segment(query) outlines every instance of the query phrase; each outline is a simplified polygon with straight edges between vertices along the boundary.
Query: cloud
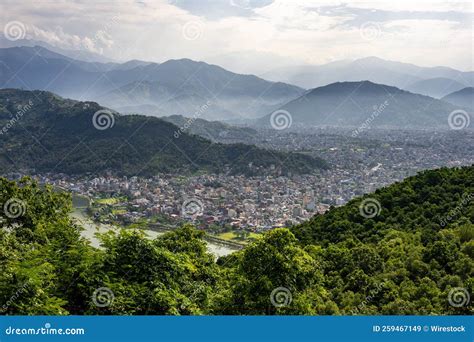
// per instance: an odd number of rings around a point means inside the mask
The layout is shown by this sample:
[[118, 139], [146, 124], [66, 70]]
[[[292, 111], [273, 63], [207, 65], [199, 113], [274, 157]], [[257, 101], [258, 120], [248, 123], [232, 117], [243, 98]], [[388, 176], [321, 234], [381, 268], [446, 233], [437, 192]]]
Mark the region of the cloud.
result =
[[363, 8], [373, 10], [382, 10], [394, 12], [401, 11], [410, 11], [414, 12], [418, 11], [425, 12], [423, 11], [444, 12], [456, 11], [459, 12], [472, 13], [473, 8], [472, 5], [472, 1], [468, 0], [453, 1], [439, 0], [398, 1], [370, 0], [371, 1], [358, 0], [345, 2], [352, 7]]
[[88, 37], [81, 37], [77, 35], [72, 35], [64, 33], [63, 29], [58, 26], [53, 30], [44, 30], [35, 26], [36, 25], [29, 25], [27, 31], [27, 39], [38, 40], [42, 41], [57, 47], [74, 50], [86, 49], [86, 50], [94, 52], [100, 52], [100, 49], [96, 48], [94, 41]]
[[[162, 62], [168, 59], [185, 57], [197, 60], [208, 60], [226, 67], [256, 73], [263, 68], [269, 69], [286, 64], [317, 64], [343, 58], [357, 58], [371, 55], [425, 65], [445, 65], [463, 69], [472, 69], [472, 6], [465, 1], [433, 2], [412, 1], [408, 2], [366, 1], [325, 1], [303, 0], [296, 1], [280, 0], [221, 0], [157, 0], [122, 0], [114, 3], [69, 1], [45, 2], [3, 0], [2, 5], [6, 10], [0, 19], [1, 28], [9, 21], [21, 21], [28, 29], [28, 36], [45, 41], [58, 47], [74, 49], [80, 48], [100, 53], [108, 57], [119, 60], [138, 59]], [[381, 30], [375, 39], [367, 40], [361, 34], [361, 26], [373, 22]]]
[[218, 20], [227, 17], [237, 16], [246, 17], [251, 17], [256, 15], [254, 10], [271, 4], [274, 0], [222, 0], [218, 1], [214, 0], [170, 0], [169, 3], [180, 8], [185, 10], [194, 15], [201, 16], [211, 20]]
[[395, 10], [354, 7], [343, 4], [345, 5], [333, 6], [326, 6], [313, 9], [324, 16], [343, 16], [350, 17], [351, 19], [343, 22], [342, 25], [351, 26], [359, 26], [368, 21], [377, 22], [387, 22], [401, 20], [445, 20], [455, 22], [461, 27], [468, 28], [472, 28], [472, 13], [461, 11], [451, 11], [443, 12], [434, 10], [435, 8], [428, 7], [423, 10], [418, 11], [401, 9]]

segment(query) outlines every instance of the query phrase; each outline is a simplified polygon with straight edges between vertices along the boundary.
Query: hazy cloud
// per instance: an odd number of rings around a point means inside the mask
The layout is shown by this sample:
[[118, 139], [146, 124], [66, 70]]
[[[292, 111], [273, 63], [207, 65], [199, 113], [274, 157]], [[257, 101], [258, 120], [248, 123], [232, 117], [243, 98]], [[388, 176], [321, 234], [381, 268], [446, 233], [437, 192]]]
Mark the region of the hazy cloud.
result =
[[217, 20], [225, 17], [238, 16], [248, 17], [255, 16], [255, 9], [267, 6], [274, 2], [271, 0], [195, 0], [170, 0], [167, 2], [187, 11], [192, 14], [205, 17], [206, 19]]

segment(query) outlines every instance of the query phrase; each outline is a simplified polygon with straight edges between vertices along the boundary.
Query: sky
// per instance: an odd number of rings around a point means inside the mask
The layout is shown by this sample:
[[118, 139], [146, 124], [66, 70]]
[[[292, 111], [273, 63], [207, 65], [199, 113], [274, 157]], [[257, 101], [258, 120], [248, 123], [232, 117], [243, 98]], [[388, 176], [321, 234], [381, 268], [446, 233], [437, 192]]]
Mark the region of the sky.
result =
[[170, 59], [189, 58], [220, 65], [235, 72], [261, 74], [278, 67], [312, 64], [322, 64], [343, 59], [354, 59], [371, 56], [425, 66], [447, 66], [463, 70], [473, 70], [473, 7], [471, 1], [341, 1], [273, 0], [162, 0], [72, 1], [66, 0], [46, 1], [3, 0], [0, 4], [0, 27], [10, 42], [23, 38], [43, 41], [59, 48], [85, 50], [119, 61], [135, 59], [158, 62]]

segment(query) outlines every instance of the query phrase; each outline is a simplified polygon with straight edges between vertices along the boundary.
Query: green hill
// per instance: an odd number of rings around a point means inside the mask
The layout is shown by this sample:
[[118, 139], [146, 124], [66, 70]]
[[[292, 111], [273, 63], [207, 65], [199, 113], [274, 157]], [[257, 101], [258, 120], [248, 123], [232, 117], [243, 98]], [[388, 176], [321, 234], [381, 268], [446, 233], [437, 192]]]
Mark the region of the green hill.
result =
[[[316, 243], [324, 245], [350, 239], [377, 243], [391, 230], [413, 233], [421, 233], [425, 242], [433, 241], [434, 237], [440, 230], [451, 227], [464, 222], [474, 222], [474, 167], [467, 167], [450, 169], [446, 168], [432, 171], [425, 171], [396, 184], [377, 190], [373, 193], [353, 200], [341, 207], [333, 208], [323, 215], [316, 215], [310, 220], [301, 225], [294, 227], [292, 230], [302, 243]], [[368, 213], [371, 203], [375, 203], [374, 208], [378, 207], [378, 214], [369, 220], [360, 213], [364, 211], [364, 202]], [[450, 211], [457, 209], [457, 214], [449, 220]]]
[[2, 138], [0, 142], [0, 172], [5, 173], [9, 171], [42, 172], [61, 172], [71, 174], [100, 174], [106, 172], [129, 175], [152, 175], [158, 172], [178, 172], [187, 173], [200, 171], [215, 172], [227, 172], [235, 174], [298, 173], [310, 173], [316, 168], [326, 168], [325, 161], [300, 154], [288, 154], [277, 152], [272, 152], [249, 145], [239, 144], [226, 145], [213, 143], [201, 137], [190, 135], [171, 123], [156, 118], [137, 115], [121, 115], [106, 109], [93, 102], [81, 102], [64, 99], [51, 93], [42, 91], [25, 91], [13, 89], [1, 89], [0, 94], [0, 125]]
[[[355, 127], [368, 126], [374, 128], [420, 129], [449, 129], [449, 114], [460, 108], [449, 103], [426, 96], [412, 93], [395, 87], [373, 83], [369, 81], [361, 81], [359, 82], [338, 82], [310, 90], [302, 96], [285, 104], [279, 109], [289, 113], [294, 126], [305, 125], [347, 127], [351, 128]], [[272, 117], [272, 113], [258, 120], [258, 124], [266, 126], [273, 124], [278, 125], [277, 119], [279, 115]]]
[[240, 127], [231, 125], [217, 121], [209, 121], [198, 118], [189, 118], [178, 115], [171, 115], [173, 116], [161, 117], [161, 119], [183, 128], [186, 132], [203, 137], [212, 141], [223, 141], [223, 142], [235, 140], [245, 141], [247, 139], [253, 139], [259, 134], [255, 129], [248, 127]]

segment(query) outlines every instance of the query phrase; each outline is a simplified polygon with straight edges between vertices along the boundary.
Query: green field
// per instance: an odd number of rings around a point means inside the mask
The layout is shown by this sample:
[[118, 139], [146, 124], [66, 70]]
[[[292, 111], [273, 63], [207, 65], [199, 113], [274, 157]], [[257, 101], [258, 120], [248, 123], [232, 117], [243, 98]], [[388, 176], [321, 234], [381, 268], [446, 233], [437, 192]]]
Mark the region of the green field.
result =
[[97, 199], [93, 200], [98, 204], [109, 205], [115, 204], [119, 202], [119, 199], [117, 198], [103, 198], [101, 199]]
[[126, 209], [122, 209], [118, 208], [120, 209], [114, 209], [112, 210], [112, 214], [116, 215], [117, 214], [123, 214], [127, 213], [127, 210]]
[[[235, 240], [242, 241], [238, 232], [232, 231], [223, 233], [217, 235], [218, 238], [229, 241]], [[257, 238], [261, 235], [259, 234], [250, 232], [246, 236], [245, 240], [252, 240]]]

